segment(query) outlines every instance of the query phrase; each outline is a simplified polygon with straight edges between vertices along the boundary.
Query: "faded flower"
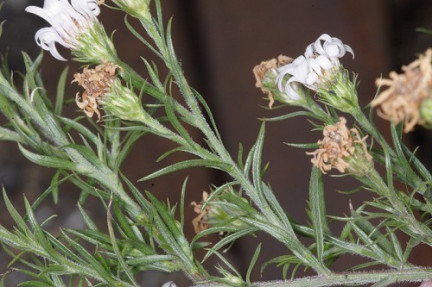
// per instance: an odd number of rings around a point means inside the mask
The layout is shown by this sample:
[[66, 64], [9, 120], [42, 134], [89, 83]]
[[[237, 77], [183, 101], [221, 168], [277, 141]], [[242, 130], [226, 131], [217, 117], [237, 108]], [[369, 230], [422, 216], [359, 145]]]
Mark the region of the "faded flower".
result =
[[202, 196], [203, 200], [202, 203], [197, 203], [194, 201], [190, 203], [193, 207], [194, 212], [198, 214], [192, 221], [195, 233], [198, 233], [209, 228], [210, 225], [207, 220], [208, 220], [208, 214], [209, 214], [211, 210], [211, 208], [208, 204], [204, 209], [202, 209], [203, 205], [203, 203], [207, 201], [208, 197], [208, 193], [204, 191]]
[[380, 79], [375, 80], [378, 87], [388, 87], [378, 95], [370, 104], [374, 107], [379, 106], [378, 113], [379, 116], [396, 124], [404, 122], [404, 132], [406, 133], [412, 130], [416, 124], [423, 124], [428, 121], [428, 117], [423, 117], [420, 110], [422, 105], [425, 100], [431, 97], [432, 79], [432, 49], [428, 49], [425, 53], [421, 55], [418, 59], [408, 65], [402, 67], [403, 73], [399, 74], [393, 71], [390, 74], [390, 79]]
[[311, 162], [321, 170], [325, 174], [333, 168], [337, 169], [339, 172], [344, 173], [347, 171], [352, 172], [357, 174], [362, 173], [361, 168], [356, 168], [360, 165], [354, 163], [354, 161], [349, 159], [356, 156], [356, 152], [361, 154], [360, 158], [365, 160], [370, 163], [372, 159], [368, 152], [364, 142], [367, 137], [361, 138], [358, 130], [354, 128], [350, 129], [346, 128], [346, 119], [340, 116], [339, 122], [334, 125], [329, 125], [324, 128], [323, 132], [324, 138], [318, 141], [320, 148], [312, 152], [307, 152], [308, 155], [313, 155]]
[[116, 72], [119, 67], [112, 63], [104, 63], [97, 66], [93, 69], [85, 68], [82, 73], [75, 73], [73, 82], [76, 82], [85, 89], [81, 96], [77, 92], [76, 99], [76, 103], [79, 108], [83, 110], [88, 117], [92, 117], [96, 113], [99, 122], [100, 118], [100, 112], [98, 109], [102, 96], [106, 94], [114, 80]]
[[253, 68], [253, 72], [256, 80], [256, 87], [261, 89], [262, 92], [268, 96], [269, 100], [269, 107], [271, 108], [274, 103], [274, 96], [270, 88], [274, 86], [274, 82], [277, 75], [277, 68], [281, 66], [291, 62], [292, 60], [291, 58], [281, 55], [277, 57], [267, 61], [263, 61], [258, 65]]

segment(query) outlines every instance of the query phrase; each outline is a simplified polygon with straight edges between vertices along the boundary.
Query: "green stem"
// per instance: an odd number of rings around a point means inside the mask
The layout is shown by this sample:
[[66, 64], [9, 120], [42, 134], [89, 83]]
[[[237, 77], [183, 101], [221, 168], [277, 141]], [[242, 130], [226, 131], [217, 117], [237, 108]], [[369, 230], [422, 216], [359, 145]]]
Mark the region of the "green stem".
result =
[[[294, 280], [282, 281], [254, 282], [249, 286], [254, 287], [309, 287], [332, 286], [354, 286], [372, 284], [379, 282], [389, 283], [384, 286], [392, 283], [405, 282], [419, 282], [432, 279], [432, 269], [424, 268], [420, 268], [418, 269], [398, 270], [378, 271], [343, 273], [334, 273], [329, 276], [322, 276], [306, 277]], [[211, 283], [207, 284], [196, 284], [192, 287], [225, 287], [225, 284], [214, 284]]]

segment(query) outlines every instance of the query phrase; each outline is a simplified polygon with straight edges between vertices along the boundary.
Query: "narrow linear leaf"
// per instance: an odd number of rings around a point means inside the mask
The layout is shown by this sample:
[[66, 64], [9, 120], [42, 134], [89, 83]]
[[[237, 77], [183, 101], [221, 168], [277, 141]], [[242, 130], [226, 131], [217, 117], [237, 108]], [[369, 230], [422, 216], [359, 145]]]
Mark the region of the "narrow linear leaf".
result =
[[62, 158], [51, 156], [41, 155], [31, 152], [23, 147], [24, 146], [19, 145], [19, 148], [22, 153], [26, 158], [32, 162], [42, 166], [61, 169], [76, 170], [76, 164], [68, 160], [66, 160]]
[[324, 244], [324, 233], [329, 231], [326, 217], [326, 213], [322, 175], [321, 171], [315, 165], [312, 169], [310, 181], [309, 192], [309, 201], [311, 213], [311, 218], [315, 236], [315, 240], [317, 248], [317, 256], [320, 261], [323, 262]]
[[164, 175], [181, 170], [193, 167], [201, 167], [212, 168], [221, 170], [225, 170], [224, 169], [226, 165], [225, 164], [218, 161], [213, 161], [200, 159], [196, 159], [194, 160], [189, 160], [177, 163], [159, 170], [138, 180], [139, 181], [144, 181], [158, 177]]
[[257, 261], [260, 254], [261, 248], [261, 243], [260, 243], [255, 251], [248, 268], [246, 276], [246, 280], [247, 284], [251, 284], [251, 283], [250, 276], [251, 278], [252, 271]]
[[55, 114], [60, 115], [62, 114], [63, 105], [64, 101], [65, 87], [69, 69], [68, 65], [62, 72], [59, 79], [57, 87], [57, 92], [54, 110]]

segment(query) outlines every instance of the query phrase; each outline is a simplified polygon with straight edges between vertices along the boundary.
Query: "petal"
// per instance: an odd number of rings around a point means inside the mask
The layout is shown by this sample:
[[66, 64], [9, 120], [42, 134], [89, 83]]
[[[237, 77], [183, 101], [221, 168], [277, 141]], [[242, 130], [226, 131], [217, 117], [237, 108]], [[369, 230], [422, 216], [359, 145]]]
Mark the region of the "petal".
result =
[[345, 44], [344, 47], [347, 53], [348, 52], [352, 54], [352, 57], [354, 60], [355, 56], [354, 52], [353, 50], [350, 46]]
[[76, 11], [85, 16], [90, 18], [94, 18], [100, 14], [100, 9], [98, 5], [96, 0], [72, 0], [71, 2]]
[[52, 21], [51, 20], [51, 15], [50, 15], [43, 9], [39, 7], [35, 6], [29, 6], [25, 8], [25, 10], [26, 12], [34, 14], [42, 18], [48, 22]]
[[57, 50], [55, 44], [56, 42], [64, 46], [65, 47], [70, 48], [68, 44], [64, 41], [52, 27], [47, 27], [38, 30], [35, 35], [35, 39], [37, 43], [41, 48], [50, 52], [55, 58], [59, 60], [66, 61], [66, 59], [62, 57], [58, 51]]
[[314, 50], [313, 45], [315, 44], [312, 44], [308, 45], [306, 49], [304, 54], [306, 58], [310, 58], [314, 56]]
[[293, 78], [291, 78], [287, 83], [285, 87], [285, 94], [292, 100], [296, 100], [300, 99], [300, 95], [298, 93], [296, 87], [297, 89], [297, 81]]
[[334, 67], [334, 65], [331, 61], [330, 58], [324, 55], [319, 55], [315, 60], [319, 67], [325, 70], [328, 70]]

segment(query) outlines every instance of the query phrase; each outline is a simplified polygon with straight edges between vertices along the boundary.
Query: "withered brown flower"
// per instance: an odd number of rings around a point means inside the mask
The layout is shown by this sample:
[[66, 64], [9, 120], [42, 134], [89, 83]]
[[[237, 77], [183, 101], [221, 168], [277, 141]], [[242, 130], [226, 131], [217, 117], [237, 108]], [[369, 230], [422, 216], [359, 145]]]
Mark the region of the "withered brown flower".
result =
[[413, 130], [414, 126], [422, 121], [419, 110], [423, 100], [431, 96], [430, 90], [432, 87], [432, 67], [431, 63], [432, 57], [432, 49], [428, 49], [425, 53], [421, 55], [418, 59], [408, 65], [402, 67], [403, 73], [399, 74], [393, 71], [389, 74], [390, 78], [386, 79], [381, 78], [376, 80], [377, 87], [387, 87], [387, 89], [381, 92], [370, 104], [374, 107], [379, 106], [378, 113], [379, 116], [396, 124], [404, 121], [404, 132], [406, 133]]
[[[198, 233], [208, 228], [209, 228], [210, 224], [206, 221], [207, 216], [211, 209], [211, 208], [208, 204], [202, 211], [203, 204], [201, 203], [197, 203], [194, 201], [190, 203], [193, 207], [194, 212], [198, 214], [192, 221], [195, 233]], [[205, 191], [204, 191], [202, 196], [203, 200], [202, 203], [206, 202], [209, 196], [209, 194]]]
[[263, 81], [266, 76], [267, 72], [274, 70], [281, 66], [291, 62], [293, 58], [286, 57], [288, 56], [279, 55], [277, 59], [275, 58], [272, 59], [267, 61], [263, 61], [258, 65], [257, 65], [253, 68], [253, 72], [256, 80], [256, 87], [261, 89], [262, 92], [268, 96], [269, 100], [269, 107], [271, 108], [274, 103], [274, 98], [271, 92], [264, 87], [263, 85]]
[[364, 142], [367, 137], [361, 138], [358, 130], [354, 128], [350, 129], [346, 128], [346, 119], [340, 116], [339, 122], [334, 125], [328, 125], [323, 130], [324, 139], [318, 141], [320, 148], [312, 152], [307, 152], [308, 155], [313, 155], [311, 162], [316, 166], [325, 174], [333, 168], [336, 168], [339, 172], [344, 173], [350, 166], [346, 159], [348, 157], [353, 156], [356, 150], [355, 145], [358, 144], [362, 147], [366, 160], [371, 161], [372, 159], [368, 152]]
[[76, 82], [85, 89], [81, 96], [77, 92], [76, 99], [76, 103], [79, 108], [83, 110], [88, 117], [92, 117], [96, 113], [99, 122], [100, 118], [100, 112], [98, 108], [100, 97], [104, 95], [107, 91], [113, 81], [114, 81], [116, 72], [120, 67], [112, 63], [103, 63], [93, 68], [95, 69], [90, 69], [87, 67], [84, 68], [82, 73], [78, 73], [74, 74], [74, 80], [71, 82]]

